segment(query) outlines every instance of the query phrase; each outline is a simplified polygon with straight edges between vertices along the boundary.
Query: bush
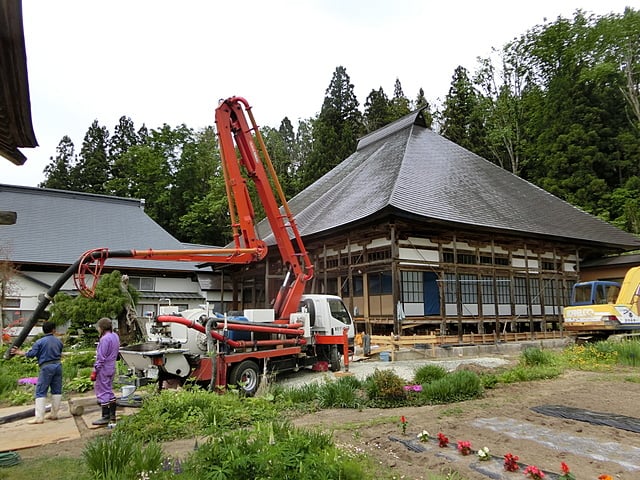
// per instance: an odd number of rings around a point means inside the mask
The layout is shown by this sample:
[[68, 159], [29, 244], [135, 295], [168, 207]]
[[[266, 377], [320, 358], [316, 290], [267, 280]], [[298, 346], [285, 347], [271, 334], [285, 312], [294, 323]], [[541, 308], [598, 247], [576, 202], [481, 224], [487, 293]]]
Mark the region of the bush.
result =
[[447, 372], [444, 368], [438, 365], [428, 364], [420, 367], [415, 370], [413, 380], [415, 384], [425, 385], [446, 376]]
[[424, 386], [422, 392], [421, 397], [429, 403], [448, 403], [466, 400], [479, 397], [483, 392], [482, 383], [479, 376], [475, 373], [467, 370], [460, 370], [447, 375]]
[[556, 363], [555, 359], [555, 355], [550, 351], [534, 347], [529, 347], [524, 350], [521, 356], [520, 361], [523, 365], [530, 366], [551, 366]]
[[318, 404], [320, 408], [360, 408], [362, 403], [359, 393], [360, 382], [351, 380], [352, 377], [342, 377], [335, 381], [327, 381], [319, 387], [317, 394]]
[[395, 371], [389, 369], [385, 370], [380, 370], [376, 369], [373, 374], [367, 377], [364, 382], [364, 386], [369, 400], [378, 406], [385, 406], [402, 401], [405, 397], [405, 393], [404, 389], [405, 381], [395, 373]]

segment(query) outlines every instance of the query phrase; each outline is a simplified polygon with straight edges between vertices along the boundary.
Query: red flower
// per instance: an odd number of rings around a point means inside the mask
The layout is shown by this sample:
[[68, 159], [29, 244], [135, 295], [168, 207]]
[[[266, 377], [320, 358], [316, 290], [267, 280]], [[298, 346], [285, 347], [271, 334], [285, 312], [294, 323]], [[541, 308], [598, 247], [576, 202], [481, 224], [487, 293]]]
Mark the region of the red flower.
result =
[[561, 462], [561, 470], [564, 475], [565, 475], [571, 472], [568, 466], [565, 462]]
[[437, 436], [440, 448], [444, 448], [448, 446], [449, 442], [449, 440], [444, 434], [440, 432]]
[[526, 477], [527, 475], [533, 480], [542, 480], [545, 476], [544, 472], [542, 472], [539, 468], [535, 466], [531, 465], [527, 466], [523, 473]]
[[465, 456], [470, 454], [471, 452], [471, 443], [468, 441], [458, 441], [457, 448], [460, 452], [461, 454]]
[[520, 467], [518, 463], [519, 457], [517, 456], [512, 455], [511, 453], [507, 453], [504, 458], [504, 468], [506, 471], [513, 472], [517, 471]]
[[400, 420], [402, 424], [406, 423], [406, 419], [405, 416], [401, 416]]

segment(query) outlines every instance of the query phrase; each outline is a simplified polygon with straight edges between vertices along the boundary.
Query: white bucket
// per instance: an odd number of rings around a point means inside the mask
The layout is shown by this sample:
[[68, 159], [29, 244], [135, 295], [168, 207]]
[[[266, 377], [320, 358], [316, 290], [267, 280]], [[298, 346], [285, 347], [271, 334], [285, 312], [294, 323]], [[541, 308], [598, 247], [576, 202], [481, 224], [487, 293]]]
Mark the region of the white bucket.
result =
[[122, 398], [124, 398], [128, 397], [134, 393], [136, 389], [136, 386], [132, 385], [129, 385], [121, 387], [122, 393]]

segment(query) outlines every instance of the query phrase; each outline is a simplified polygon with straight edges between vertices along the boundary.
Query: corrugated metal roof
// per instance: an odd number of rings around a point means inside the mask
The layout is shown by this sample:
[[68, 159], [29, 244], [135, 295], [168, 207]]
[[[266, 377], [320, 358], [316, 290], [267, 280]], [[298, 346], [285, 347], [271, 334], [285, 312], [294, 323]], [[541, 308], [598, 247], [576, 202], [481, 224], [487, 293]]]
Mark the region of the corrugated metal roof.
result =
[[[383, 211], [390, 210], [429, 222], [447, 223], [520, 235], [535, 235], [575, 244], [599, 245], [619, 249], [639, 248], [640, 239], [613, 226], [579, 209], [426, 128], [421, 112], [415, 112], [361, 139], [356, 152], [291, 200], [290, 205], [301, 234], [305, 236], [318, 234], [359, 222]], [[261, 224], [261, 229], [268, 233], [268, 224]], [[273, 241], [272, 236], [264, 236], [269, 243]]]
[[[65, 266], [72, 264], [86, 251], [96, 248], [106, 248], [110, 250], [153, 249], [184, 249], [183, 245], [145, 214], [140, 200], [92, 194], [0, 184], [0, 209], [10, 209], [19, 213], [16, 224], [0, 227], [0, 243], [11, 261], [18, 264], [39, 264]], [[107, 266], [115, 267], [156, 270], [197, 271], [196, 264], [187, 262], [132, 260], [115, 258], [107, 260]]]

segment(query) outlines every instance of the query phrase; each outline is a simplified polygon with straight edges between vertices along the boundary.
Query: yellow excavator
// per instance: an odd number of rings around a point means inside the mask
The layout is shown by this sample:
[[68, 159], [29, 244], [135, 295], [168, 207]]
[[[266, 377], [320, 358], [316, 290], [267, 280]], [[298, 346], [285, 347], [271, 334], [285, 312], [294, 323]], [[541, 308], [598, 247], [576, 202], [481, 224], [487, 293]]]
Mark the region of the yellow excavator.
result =
[[566, 331], [602, 337], [606, 337], [615, 334], [636, 332], [640, 334], [640, 267], [634, 267], [628, 271], [621, 285], [615, 282], [605, 281], [595, 281], [575, 283], [572, 292], [571, 305], [563, 309], [564, 328]]

